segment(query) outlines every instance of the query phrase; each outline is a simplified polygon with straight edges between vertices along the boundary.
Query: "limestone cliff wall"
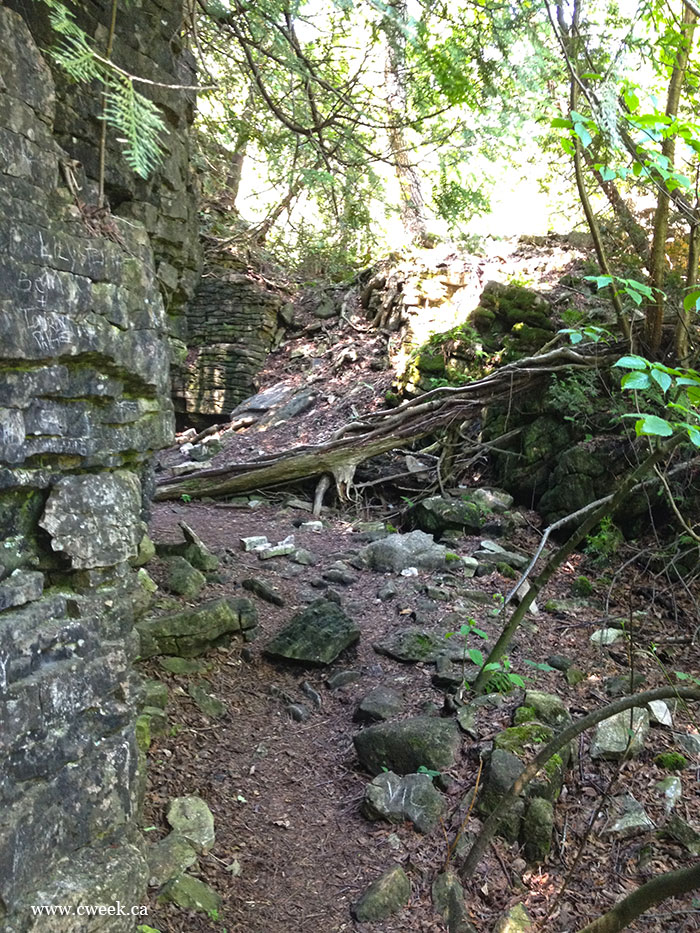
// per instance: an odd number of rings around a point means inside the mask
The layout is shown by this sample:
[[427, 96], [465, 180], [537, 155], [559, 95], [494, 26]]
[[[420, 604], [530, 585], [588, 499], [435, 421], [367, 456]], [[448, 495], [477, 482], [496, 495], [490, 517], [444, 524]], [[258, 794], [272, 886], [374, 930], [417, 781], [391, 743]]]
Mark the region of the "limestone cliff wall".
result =
[[[96, 167], [95, 94], [66, 84], [54, 74], [39, 50], [46, 45], [42, 3], [0, 3], [0, 930], [10, 933], [33, 931], [134, 930], [134, 918], [117, 914], [92, 921], [72, 915], [61, 920], [32, 915], [31, 905], [136, 905], [143, 904], [146, 868], [136, 822], [142, 780], [134, 726], [139, 691], [130, 666], [139, 646], [132, 628], [146, 598], [133, 565], [143, 530], [152, 452], [169, 442], [173, 428], [169, 362], [182, 304], [193, 287], [198, 265], [193, 190], [188, 173], [187, 130], [191, 101], [168, 90], [169, 154], [164, 170], [149, 184], [132, 178], [112, 148], [108, 154], [108, 191], [114, 212], [103, 219], [87, 215], [78, 202], [91, 199]], [[134, 0], [119, 26], [118, 55], [133, 54], [129, 69], [181, 84], [188, 63], [177, 38], [182, 0]], [[102, 35], [109, 5], [88, 1], [78, 6], [95, 36]], [[65, 184], [67, 169], [79, 178], [83, 193], [77, 199]]]

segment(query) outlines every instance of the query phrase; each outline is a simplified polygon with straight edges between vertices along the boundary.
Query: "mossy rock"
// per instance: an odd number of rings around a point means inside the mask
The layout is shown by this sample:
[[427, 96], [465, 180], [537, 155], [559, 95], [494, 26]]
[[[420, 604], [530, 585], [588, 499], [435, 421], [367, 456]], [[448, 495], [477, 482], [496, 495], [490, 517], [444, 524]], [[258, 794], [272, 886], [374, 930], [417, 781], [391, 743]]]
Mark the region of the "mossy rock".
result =
[[421, 352], [416, 360], [416, 366], [420, 373], [430, 375], [442, 375], [445, 371], [445, 360], [442, 354], [433, 354]]
[[523, 758], [527, 753], [527, 746], [540, 745], [549, 742], [553, 736], [553, 729], [533, 719], [508, 728], [494, 737], [494, 748], [501, 749], [512, 753]]

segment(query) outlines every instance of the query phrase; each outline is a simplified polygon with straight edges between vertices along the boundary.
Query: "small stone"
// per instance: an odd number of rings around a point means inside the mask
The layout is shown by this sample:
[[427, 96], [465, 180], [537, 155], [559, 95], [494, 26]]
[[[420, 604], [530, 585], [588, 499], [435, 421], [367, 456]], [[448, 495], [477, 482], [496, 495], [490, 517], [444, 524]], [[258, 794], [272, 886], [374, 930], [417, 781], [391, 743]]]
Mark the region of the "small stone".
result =
[[266, 536], [251, 536], [249, 537], [245, 537], [240, 539], [241, 546], [244, 551], [249, 552], [257, 550], [261, 548], [267, 548], [271, 546]]
[[307, 522], [303, 522], [298, 529], [301, 531], [306, 531], [315, 533], [319, 533], [323, 531], [324, 527], [323, 522], [319, 521], [311, 521]]
[[432, 536], [421, 531], [416, 531], [406, 534], [392, 534], [365, 547], [361, 553], [362, 558], [370, 569], [382, 572], [397, 572], [410, 567], [425, 569], [445, 569], [447, 563], [445, 547], [435, 543]]
[[174, 797], [169, 806], [166, 815], [167, 821], [171, 828], [192, 845], [198, 854], [206, 854], [213, 846], [215, 842], [214, 819], [211, 811], [204, 800], [197, 796]]
[[674, 739], [677, 745], [681, 748], [688, 754], [694, 757], [700, 757], [700, 736], [693, 733], [674, 733]]
[[166, 684], [159, 680], [153, 679], [149, 679], [144, 682], [144, 697], [145, 701], [144, 705], [164, 709], [166, 708], [168, 700], [168, 688]]
[[169, 657], [160, 658], [158, 664], [165, 670], [171, 673], [182, 675], [197, 673], [202, 673], [206, 668], [206, 664], [195, 660], [173, 656]]
[[669, 776], [655, 784], [655, 789], [664, 799], [665, 812], [668, 814], [672, 811], [676, 804], [681, 799], [682, 793], [682, 783], [679, 777], [673, 776]]
[[519, 903], [510, 908], [499, 920], [494, 928], [493, 933], [530, 933], [533, 929], [533, 923], [524, 905]]
[[267, 602], [280, 607], [284, 605], [284, 600], [276, 589], [263, 581], [256, 578], [247, 578], [241, 581], [241, 586], [245, 589]]
[[166, 903], [170, 902], [175, 904], [182, 909], [193, 910], [214, 916], [220, 909], [222, 905], [222, 898], [211, 887], [200, 880], [189, 875], [182, 875], [181, 877], [170, 882], [164, 887], [158, 897], [158, 901]]
[[399, 866], [395, 866], [386, 872], [369, 886], [360, 899], [354, 906], [352, 911], [357, 921], [362, 923], [382, 920], [395, 913], [408, 903], [411, 890], [411, 884], [403, 869]]
[[568, 671], [572, 666], [573, 662], [565, 656], [559, 655], [550, 655], [545, 662], [553, 668], [562, 672]]
[[290, 558], [293, 562], [301, 566], [315, 566], [319, 560], [309, 551], [302, 548], [297, 548]]
[[563, 701], [557, 695], [536, 691], [527, 691], [524, 700], [524, 705], [533, 708], [538, 720], [556, 729], [564, 728], [572, 722], [571, 716]]
[[306, 609], [295, 615], [292, 619], [268, 644], [265, 650], [268, 655], [286, 660], [299, 661], [315, 664], [331, 664], [340, 653], [356, 641], [360, 635], [360, 629], [335, 603], [325, 599], [319, 599], [309, 605]]
[[627, 839], [650, 831], [655, 828], [653, 821], [649, 818], [641, 804], [630, 794], [626, 794], [623, 798], [615, 801], [615, 807], [618, 815], [616, 821], [605, 831], [609, 835], [613, 835], [620, 839]]
[[574, 687], [579, 683], [586, 679], [586, 673], [575, 667], [571, 667], [566, 672], [565, 677], [568, 685]]
[[377, 598], [383, 602], [391, 600], [396, 596], [398, 591], [395, 584], [389, 580], [377, 590]]
[[650, 722], [655, 725], [659, 725], [663, 726], [672, 727], [673, 721], [671, 711], [667, 703], [662, 700], [651, 701], [647, 706], [650, 714]]
[[608, 695], [612, 697], [629, 695], [635, 692], [645, 682], [646, 678], [640, 672], [635, 672], [631, 677], [628, 675], [619, 675], [605, 679], [605, 690]]
[[208, 684], [191, 684], [188, 688], [188, 694], [200, 711], [210, 718], [219, 718], [227, 712], [227, 707], [225, 703], [210, 694], [207, 689]]
[[474, 557], [465, 556], [460, 559], [465, 577], [470, 578], [474, 577], [477, 571], [479, 563]]
[[343, 670], [335, 673], [329, 676], [326, 681], [326, 685], [331, 691], [336, 690], [355, 682], [359, 681], [362, 677], [362, 672], [355, 670]]
[[315, 708], [321, 708], [323, 700], [321, 696], [308, 681], [303, 681], [300, 687], [301, 690], [307, 698], [311, 701]]
[[[596, 727], [590, 749], [591, 758], [620, 761], [624, 757], [635, 757], [642, 752], [649, 728], [649, 712], [645, 709], [634, 708], [630, 720], [630, 710], [625, 710], [599, 723]], [[630, 738], [630, 725], [633, 734]]]
[[347, 586], [351, 585], [357, 582], [357, 577], [351, 574], [347, 569], [332, 568], [323, 573], [323, 578], [329, 582], [336, 583]]
[[139, 542], [137, 555], [129, 560], [130, 565], [136, 568], [143, 567], [155, 557], [156, 553], [156, 548], [151, 538], [145, 533]]
[[160, 886], [182, 875], [186, 869], [194, 864], [197, 860], [197, 854], [191, 844], [176, 832], [171, 832], [163, 839], [146, 849], [146, 855], [149, 873], [149, 886]]
[[520, 828], [520, 840], [524, 847], [524, 854], [529, 863], [538, 863], [544, 861], [549, 854], [554, 824], [554, 811], [552, 803], [548, 800], [541, 797], [534, 797], [529, 803], [525, 811]]
[[700, 832], [694, 827], [676, 814], [673, 814], [669, 819], [661, 831], [661, 835], [667, 838], [670, 838], [684, 846], [691, 855], [695, 857], [700, 856]]
[[311, 712], [308, 707], [302, 704], [291, 704], [287, 706], [287, 712], [291, 719], [295, 720], [295, 721], [304, 723], [310, 718]]
[[405, 703], [404, 699], [395, 691], [388, 687], [380, 685], [372, 689], [360, 702], [355, 713], [355, 720], [362, 722], [376, 722], [385, 721], [399, 714], [403, 710]]
[[295, 545], [291, 543], [286, 544], [283, 543], [275, 545], [269, 545], [268, 547], [260, 549], [256, 549], [260, 560], [267, 560], [278, 557], [283, 557], [292, 554], [296, 551]]
[[595, 645], [600, 646], [606, 646], [614, 643], [621, 638], [622, 638], [624, 633], [620, 630], [615, 628], [606, 628], [595, 631], [590, 637], [590, 642]]
[[416, 773], [421, 767], [436, 771], [448, 770], [453, 764], [461, 741], [455, 721], [426, 716], [417, 716], [397, 722], [383, 722], [368, 727], [354, 736], [353, 742], [361, 764], [370, 773], [376, 775], [386, 768], [400, 774]]
[[206, 583], [206, 579], [203, 573], [192, 566], [184, 557], [174, 556], [165, 560], [166, 570], [166, 587], [172, 592], [191, 600], [198, 595]]
[[450, 872], [443, 872], [437, 876], [432, 886], [432, 900], [437, 911], [442, 917], [450, 933], [476, 933], [476, 928], [468, 921], [464, 890], [457, 876]]

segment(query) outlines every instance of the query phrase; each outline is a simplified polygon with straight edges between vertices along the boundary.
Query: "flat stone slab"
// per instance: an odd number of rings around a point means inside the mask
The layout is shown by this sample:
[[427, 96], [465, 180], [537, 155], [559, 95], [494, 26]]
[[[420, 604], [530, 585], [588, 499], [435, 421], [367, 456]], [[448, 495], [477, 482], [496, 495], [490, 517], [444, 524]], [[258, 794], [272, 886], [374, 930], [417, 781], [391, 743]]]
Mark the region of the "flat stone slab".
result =
[[252, 628], [258, 622], [255, 608], [248, 598], [220, 598], [207, 601], [193, 608], [149, 618], [138, 623], [136, 627], [141, 639], [140, 657], [145, 658], [161, 654], [182, 657], [193, 657], [203, 653], [223, 635]]
[[329, 665], [348, 647], [359, 639], [360, 629], [334, 601], [319, 599], [310, 604], [307, 608], [296, 615], [266, 646], [265, 653], [271, 657], [320, 665]]
[[43, 592], [44, 582], [44, 576], [42, 572], [16, 569], [0, 585], [0, 611], [23, 605], [40, 598]]
[[419, 716], [396, 722], [386, 722], [370, 726], [354, 736], [354, 745], [362, 766], [370, 773], [376, 775], [385, 768], [399, 774], [417, 773], [421, 766], [431, 770], [442, 771], [452, 767], [460, 744], [459, 730], [455, 721], [435, 717]]

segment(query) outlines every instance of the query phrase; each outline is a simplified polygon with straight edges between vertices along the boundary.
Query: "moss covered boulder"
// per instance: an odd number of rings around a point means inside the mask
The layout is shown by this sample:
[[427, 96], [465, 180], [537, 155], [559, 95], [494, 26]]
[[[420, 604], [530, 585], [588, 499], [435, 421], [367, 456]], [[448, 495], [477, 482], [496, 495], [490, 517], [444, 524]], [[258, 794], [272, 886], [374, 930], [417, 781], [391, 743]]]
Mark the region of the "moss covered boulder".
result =
[[460, 743], [459, 729], [454, 721], [425, 716], [419, 716], [396, 722], [386, 722], [371, 726], [356, 734], [353, 740], [360, 763], [371, 774], [376, 775], [386, 769], [402, 775], [418, 772], [421, 767], [437, 771], [444, 771], [453, 765]]

